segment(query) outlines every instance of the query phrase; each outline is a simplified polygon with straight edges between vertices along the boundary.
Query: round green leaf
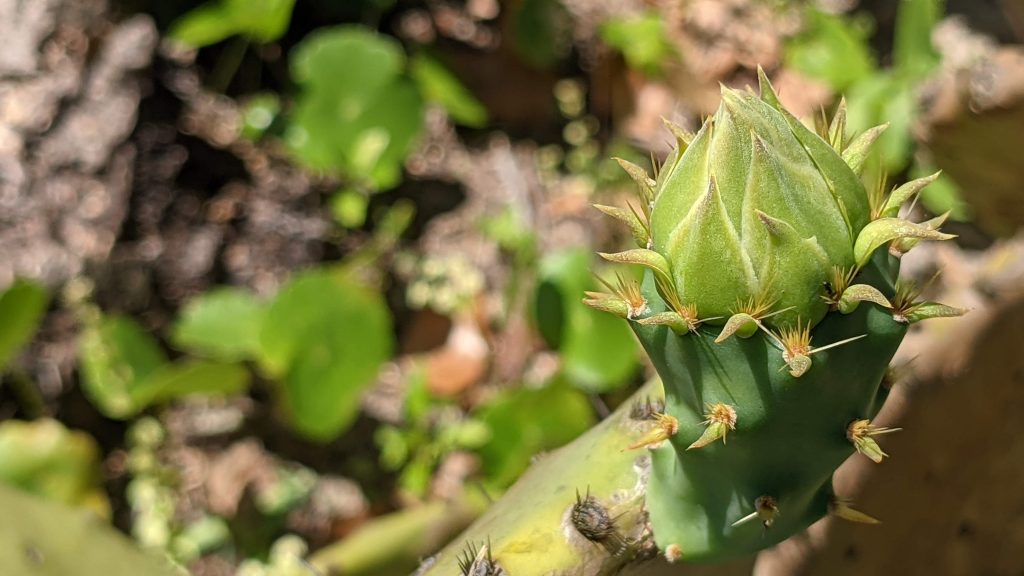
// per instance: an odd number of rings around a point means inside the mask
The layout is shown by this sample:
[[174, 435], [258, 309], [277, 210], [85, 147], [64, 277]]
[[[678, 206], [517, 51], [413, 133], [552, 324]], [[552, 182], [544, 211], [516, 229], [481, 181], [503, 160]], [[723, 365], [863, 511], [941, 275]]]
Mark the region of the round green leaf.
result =
[[286, 413], [297, 431], [314, 440], [329, 441], [346, 430], [358, 412], [360, 395], [374, 380], [381, 364], [390, 356], [393, 345], [388, 309], [379, 295], [349, 282], [337, 279], [322, 270], [302, 274], [287, 284], [272, 304], [261, 333], [261, 362], [269, 373], [281, 379], [281, 396]]

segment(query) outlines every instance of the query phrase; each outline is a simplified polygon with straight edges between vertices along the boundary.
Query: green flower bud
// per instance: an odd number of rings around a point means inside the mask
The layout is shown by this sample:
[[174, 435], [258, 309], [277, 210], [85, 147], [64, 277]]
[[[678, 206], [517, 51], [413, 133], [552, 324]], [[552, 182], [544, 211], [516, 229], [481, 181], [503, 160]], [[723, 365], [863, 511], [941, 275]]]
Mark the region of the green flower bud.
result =
[[856, 234], [868, 222], [868, 196], [856, 175], [835, 149], [779, 107], [769, 88], [761, 97], [723, 87], [722, 104], [717, 113], [708, 119], [684, 152], [670, 159], [661, 172], [650, 217], [652, 248], [668, 261], [675, 298], [684, 304], [695, 305], [701, 317], [730, 317], [744, 301], [772, 302], [775, 309], [791, 308], [773, 318], [771, 323], [788, 324], [799, 318], [816, 323], [827, 312], [828, 305], [819, 296], [833, 266], [852, 267]]

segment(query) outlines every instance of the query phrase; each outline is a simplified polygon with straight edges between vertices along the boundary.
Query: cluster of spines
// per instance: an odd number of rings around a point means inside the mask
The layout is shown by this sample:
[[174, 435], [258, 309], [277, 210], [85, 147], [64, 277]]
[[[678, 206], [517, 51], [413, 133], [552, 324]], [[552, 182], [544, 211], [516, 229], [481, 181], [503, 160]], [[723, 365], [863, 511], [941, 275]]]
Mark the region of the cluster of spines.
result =
[[508, 576], [504, 570], [492, 557], [490, 542], [482, 545], [478, 548], [473, 542], [467, 542], [466, 547], [459, 556], [457, 560], [460, 570], [461, 576]]
[[[881, 184], [867, 194], [871, 220], [858, 233], [853, 246], [855, 264], [850, 268], [833, 268], [821, 295], [833, 311], [849, 315], [864, 301], [890, 310], [895, 321], [908, 324], [927, 319], [962, 315], [964, 310], [933, 302], [917, 300], [921, 292], [908, 282], [899, 281], [891, 300], [871, 285], [854, 282], [875, 251], [888, 243], [890, 254], [900, 257], [923, 240], [947, 240], [955, 237], [938, 231], [948, 213], [918, 224], [898, 217], [899, 209], [938, 177], [938, 173], [908, 182], [886, 194]], [[670, 261], [651, 248], [651, 210], [659, 191], [658, 184], [643, 168], [622, 159], [617, 160], [637, 186], [638, 209], [630, 203], [628, 210], [598, 205], [599, 210], [627, 224], [639, 248], [600, 256], [613, 263], [638, 265], [652, 271], [658, 291], [669, 308], [666, 312], [648, 314], [650, 309], [636, 281], [619, 279], [617, 284], [604, 283], [612, 293], [588, 293], [584, 303], [642, 325], [666, 325], [679, 335], [697, 333], [703, 322], [720, 318], [700, 318], [696, 305], [682, 301], [673, 283]], [[771, 329], [763, 321], [790, 309], [775, 309], [775, 302], [765, 289], [759, 297], [737, 303], [715, 340], [718, 344], [733, 336], [749, 338], [761, 330], [781, 349], [784, 366], [797, 379], [810, 369], [812, 354], [859, 339], [864, 335], [817, 347], [811, 345], [810, 323]], [[851, 139], [846, 139], [846, 103], [843, 99], [830, 122], [822, 118], [816, 122], [817, 134], [840, 155], [855, 174], [861, 174], [871, 147], [889, 125], [877, 126]], [[725, 442], [728, 431], [734, 430], [739, 416], [734, 405], [718, 404], [707, 407], [704, 432], [688, 449], [702, 448], [720, 439]], [[865, 418], [850, 423], [845, 434], [857, 451], [878, 463], [886, 456], [872, 437], [899, 430], [875, 426]], [[669, 414], [659, 414], [652, 417], [653, 427], [629, 448], [656, 446], [676, 434], [680, 423]], [[768, 529], [779, 512], [774, 497], [765, 494], [755, 502], [755, 511], [737, 524], [756, 518]], [[835, 516], [856, 522], [877, 523], [875, 519], [856, 510], [845, 500], [834, 499], [829, 508]], [[679, 147], [672, 161], [677, 161], [695, 136], [678, 126], [665, 120]], [[785, 113], [763, 71], [759, 70], [761, 97], [777, 109]], [[769, 229], [773, 222], [760, 218]]]

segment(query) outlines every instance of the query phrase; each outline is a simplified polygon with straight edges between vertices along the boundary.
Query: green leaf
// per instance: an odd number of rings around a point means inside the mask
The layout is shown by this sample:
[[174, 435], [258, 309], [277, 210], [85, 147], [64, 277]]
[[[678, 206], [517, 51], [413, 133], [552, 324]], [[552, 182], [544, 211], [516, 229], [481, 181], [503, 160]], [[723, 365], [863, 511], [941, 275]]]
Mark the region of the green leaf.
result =
[[259, 335], [266, 313], [266, 306], [255, 298], [250, 292], [236, 288], [218, 288], [205, 293], [187, 303], [171, 330], [171, 341], [178, 347], [200, 356], [227, 361], [233, 361], [253, 358], [259, 353]]
[[334, 218], [341, 226], [351, 229], [360, 227], [365, 223], [369, 201], [366, 195], [357, 190], [350, 188], [338, 190], [330, 200], [330, 209]]
[[241, 35], [255, 41], [264, 43], [278, 40], [287, 30], [294, 5], [294, 0], [221, 0], [216, 2], [211, 1], [198, 7], [187, 13], [172, 25], [169, 35], [174, 40], [190, 46], [198, 48], [214, 44], [232, 36]]
[[142, 407], [136, 404], [132, 393], [148, 376], [167, 361], [156, 340], [132, 319], [122, 316], [105, 316], [86, 328], [79, 343], [79, 364], [84, 392], [101, 413], [109, 417], [123, 419], [136, 414]]
[[570, 441], [590, 428], [595, 420], [593, 411], [585, 395], [562, 382], [557, 382], [540, 389], [518, 389], [495, 398], [480, 410], [478, 417], [490, 430], [490, 440], [479, 450], [485, 475], [495, 486], [504, 487], [512, 483], [528, 466], [532, 458], [539, 452], [556, 448]]
[[88, 511], [76, 510], [54, 502], [45, 500], [0, 484], [0, 508], [8, 518], [17, 519], [0, 523], [0, 575], [60, 576], [183, 576], [183, 571], [173, 568], [168, 561], [145, 553], [136, 548], [130, 540]]
[[169, 33], [170, 38], [183, 44], [194, 47], [203, 47], [217, 43], [235, 34], [237, 29], [228, 12], [222, 4], [210, 2], [202, 5], [189, 12], [173, 24]]
[[854, 19], [826, 13], [811, 7], [805, 12], [804, 27], [800, 34], [790, 39], [785, 46], [785, 65], [810, 77], [821, 80], [837, 91], [844, 91], [855, 83], [868, 77], [874, 72], [875, 63], [869, 47], [870, 24], [863, 19]]
[[404, 55], [397, 41], [357, 26], [342, 26], [314, 33], [293, 50], [291, 60], [292, 75], [302, 87], [295, 104], [285, 138], [296, 157], [310, 169], [340, 173], [370, 187], [385, 189], [399, 183], [403, 163], [421, 130], [423, 107], [419, 92], [409, 79], [402, 74]]
[[571, 30], [570, 16], [560, 0], [521, 0], [513, 9], [514, 27], [513, 31], [514, 47], [524, 61], [537, 68], [551, 68], [569, 53], [572, 41], [566, 32]]
[[887, 120], [889, 126], [874, 146], [883, 169], [889, 173], [898, 173], [908, 165], [913, 144], [910, 130], [919, 113], [914, 95], [915, 85], [911, 80], [904, 76], [885, 71], [871, 76], [853, 86], [848, 95], [848, 126], [851, 133], [860, 133]]
[[544, 258], [540, 264], [539, 285], [534, 307], [536, 321], [548, 340], [558, 347], [566, 374], [574, 384], [588, 391], [601, 392], [613, 389], [625, 384], [637, 368], [637, 345], [627, 323], [617, 317], [591, 309], [581, 302], [585, 291], [596, 288], [596, 283], [590, 270], [592, 259], [590, 252], [581, 248], [552, 254]]
[[455, 122], [471, 127], [480, 128], [487, 124], [488, 116], [487, 110], [463, 84], [438, 60], [424, 53], [420, 53], [413, 58], [410, 64], [410, 74], [426, 101], [438, 104], [444, 108]]
[[69, 431], [57, 420], [41, 419], [30, 422], [11, 420], [0, 423], [0, 482], [5, 482], [28, 492], [65, 504], [85, 507], [105, 517], [110, 516], [110, 505], [102, 485], [99, 450], [93, 438], [84, 432]]
[[[962, 221], [969, 221], [972, 217], [972, 211], [970, 206], [964, 199], [960, 188], [947, 174], [941, 173], [936, 180], [921, 191], [920, 200], [929, 211], [936, 214], [949, 213], [952, 219]], [[932, 167], [915, 164], [911, 170], [911, 175], [915, 177], [923, 177], [934, 171]]]
[[261, 362], [269, 373], [281, 379], [281, 397], [286, 412], [296, 430], [312, 440], [329, 441], [346, 430], [358, 412], [360, 395], [374, 380], [381, 365], [390, 355], [393, 345], [388, 309], [380, 296], [350, 282], [340, 280], [323, 271], [312, 271], [301, 274], [286, 285], [272, 304], [261, 333]]
[[250, 140], [256, 141], [263, 137], [267, 132], [276, 129], [281, 111], [281, 104], [280, 97], [275, 93], [269, 92], [254, 95], [245, 101], [242, 111], [242, 136]]
[[631, 68], [642, 71], [651, 76], [659, 76], [662, 71], [662, 65], [666, 60], [674, 55], [674, 51], [665, 33], [663, 20], [657, 12], [651, 11], [641, 15], [606, 21], [600, 28], [601, 39], [622, 53], [627, 63]]
[[239, 28], [239, 33], [249, 37], [258, 42], [271, 42], [280, 38], [287, 30], [290, 22], [295, 0], [223, 0], [224, 4]]
[[214, 362], [202, 360], [186, 360], [181, 362], [165, 364], [154, 371], [130, 391], [131, 400], [140, 409], [144, 407], [191, 395], [224, 395], [238, 393], [248, 386], [250, 378], [249, 370], [239, 364]]
[[926, 75], [940, 63], [940, 56], [932, 44], [931, 35], [944, 13], [944, 0], [900, 0], [897, 13], [893, 51], [893, 67], [901, 73], [917, 78]]
[[0, 296], [0, 371], [1, 373], [20, 348], [27, 344], [36, 330], [47, 308], [48, 297], [44, 288], [36, 283], [25, 280], [17, 280], [5, 291]]

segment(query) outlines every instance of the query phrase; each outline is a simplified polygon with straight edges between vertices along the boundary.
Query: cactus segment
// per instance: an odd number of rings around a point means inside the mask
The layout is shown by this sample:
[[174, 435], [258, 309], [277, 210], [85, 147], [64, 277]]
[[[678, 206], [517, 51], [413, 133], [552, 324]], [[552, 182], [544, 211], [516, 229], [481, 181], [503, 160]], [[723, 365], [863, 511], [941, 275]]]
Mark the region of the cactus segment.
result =
[[[655, 542], [666, 556], [696, 561], [731, 557], [775, 544], [829, 512], [865, 523], [875, 520], [834, 499], [830, 480], [836, 467], [855, 450], [878, 462], [886, 456], [873, 437], [892, 430], [873, 426], [862, 415], [874, 415], [885, 395], [880, 383], [910, 321], [961, 312], [948, 306], [917, 301], [918, 291], [895, 282], [900, 260], [877, 248], [908, 249], [921, 239], [952, 239], [938, 230], [942, 217], [918, 225], [888, 214], [933, 180], [932, 176], [898, 187], [883, 204], [883, 193], [868, 194], [858, 177], [872, 145], [887, 127], [883, 125], [847, 140], [845, 100], [830, 122], [820, 121], [815, 134], [784, 109], [763, 70], [758, 70], [761, 96], [722, 87], [722, 106], [693, 137], [669, 126], [681, 145], [654, 182], [649, 249], [604, 256], [614, 261], [639, 263], [647, 269], [641, 288], [650, 312], [630, 323], [663, 381], [666, 395], [664, 415], [672, 418], [672, 435], [657, 427], [633, 446], [649, 446], [653, 460], [646, 500]], [[725, 317], [722, 329], [712, 338], [700, 323]], [[736, 438], [725, 448], [726, 435], [733, 430]], [[697, 320], [697, 311], [716, 318]]]
[[[779, 541], [829, 512], [863, 520], [868, 517], [836, 503], [831, 491], [831, 473], [854, 450], [877, 460], [885, 456], [872, 437], [890, 430], [874, 427], [859, 415], [875, 415], [886, 368], [911, 320], [955, 312], [953, 308], [916, 300], [917, 291], [894, 285], [899, 262], [879, 246], [953, 237], [937, 231], [942, 219], [917, 224], [882, 214], [920, 191], [931, 179], [925, 178], [895, 189], [883, 206], [881, 193], [871, 199], [858, 178], [870, 148], [887, 126], [883, 125], [847, 141], [844, 101], [830, 122], [819, 122], [816, 135], [783, 108], [763, 70], [759, 70], [760, 97], [722, 87], [722, 107], [692, 137], [670, 127], [681, 146], [654, 182], [649, 249], [607, 257], [617, 262], [637, 262], [648, 269], [641, 289], [651, 310], [630, 323], [665, 384], [665, 414], [672, 417], [673, 435], [656, 431], [636, 445], [651, 446], [652, 466], [646, 501], [655, 541], [667, 555], [693, 560], [724, 558], [760, 549]], [[727, 319], [713, 341], [700, 327], [695, 311]], [[726, 433], [736, 430], [736, 439], [725, 448]], [[764, 530], [746, 527], [757, 519]], [[812, 347], [811, 339], [829, 344]]]
[[[893, 431], [870, 424], [889, 390], [885, 380], [889, 364], [912, 321], [961, 314], [963, 310], [918, 299], [921, 293], [909, 283], [896, 283], [901, 253], [921, 239], [952, 239], [938, 230], [942, 217], [918, 224], [899, 219], [894, 212], [934, 177], [927, 177], [895, 189], [884, 202], [881, 186], [869, 195], [857, 175], [883, 126], [849, 140], [843, 103], [831, 122], [819, 121], [816, 134], [784, 109], [763, 70], [759, 70], [760, 96], [723, 87], [721, 108], [693, 136], [670, 124], [679, 146], [653, 179], [637, 165], [620, 162], [640, 189], [642, 206], [631, 214], [606, 207], [599, 208], [629, 225], [641, 248], [601, 256], [616, 263], [641, 265], [643, 282], [604, 283], [611, 293], [587, 293], [586, 304], [627, 319], [664, 385], [664, 404], [641, 404], [632, 419], [621, 409], [568, 447], [537, 461], [507, 495], [468, 530], [491, 538], [487, 553], [510, 574], [610, 574], [656, 547], [670, 562], [730, 559], [772, 546], [829, 514], [857, 522], [877, 523], [834, 495], [833, 472], [855, 452], [879, 462], [886, 456], [874, 437]], [[446, 548], [429, 574], [451, 574], [452, 552]], [[588, 486], [588, 497], [571, 496], [575, 486]]]
[[[855, 449], [839, 431], [860, 414], [874, 414], [878, 389], [888, 363], [907, 328], [894, 320], [888, 310], [872, 306], [859, 308], [851, 314], [829, 314], [813, 328], [813, 339], [837, 343], [865, 334], [870, 336], [841, 346], [823, 347], [819, 353], [807, 353], [816, 359], [797, 381], [779, 366], [787, 366], [777, 342], [761, 331], [751, 339], [729, 338], [717, 344], [701, 332], [680, 337], [664, 326], [632, 325], [667, 387], [665, 412], [678, 418], [680, 432], [652, 452], [652, 473], [646, 500], [656, 543], [662, 548], [674, 543], [682, 546], [687, 560], [726, 558], [764, 548], [802, 529], [827, 512], [832, 471]], [[729, 439], [728, 446], [712, 442], [698, 450], [687, 450], [706, 430], [705, 406], [720, 403], [736, 407], [736, 436]], [[750, 513], [750, 503], [763, 494], [772, 494], [784, 513], [775, 518], [772, 529], [766, 532], [731, 524]], [[861, 272], [861, 280], [893, 293], [879, 257]], [[643, 285], [655, 314], [667, 305], [654, 298], [654, 278], [649, 273]]]

